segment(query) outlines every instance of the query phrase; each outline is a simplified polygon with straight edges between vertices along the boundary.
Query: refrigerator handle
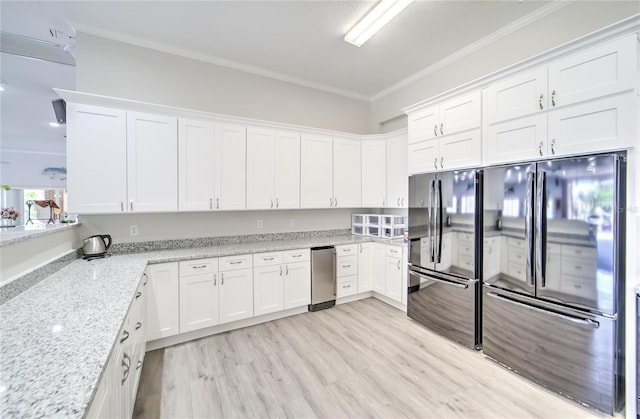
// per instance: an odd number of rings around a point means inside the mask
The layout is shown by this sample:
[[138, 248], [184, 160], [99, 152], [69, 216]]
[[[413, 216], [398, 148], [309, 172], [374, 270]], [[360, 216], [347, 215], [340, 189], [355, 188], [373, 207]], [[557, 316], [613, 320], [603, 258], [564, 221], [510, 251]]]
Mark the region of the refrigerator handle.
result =
[[434, 233], [435, 223], [434, 219], [435, 215], [435, 180], [430, 182], [429, 197], [429, 206], [428, 215], [429, 213], [428, 227], [430, 254], [430, 260], [432, 263], [435, 262], [435, 256]]
[[526, 273], [526, 279], [528, 284], [533, 287], [534, 285], [534, 259], [534, 249], [533, 238], [534, 222], [533, 211], [535, 207], [535, 196], [534, 192], [535, 178], [535, 173], [527, 173], [526, 184], [525, 215], [525, 235], [527, 246]]
[[547, 231], [546, 208], [546, 172], [541, 170], [538, 173], [536, 192], [536, 216], [537, 220], [536, 225], [535, 239], [536, 245], [536, 275], [540, 282], [540, 287], [543, 288], [546, 286], [546, 237]]
[[333, 294], [335, 298], [337, 295], [337, 254], [335, 248], [334, 249], [332, 253], [333, 274], [332, 282], [333, 280]]
[[438, 223], [438, 233], [437, 240], [438, 238], [437, 257], [437, 263], [441, 263], [442, 244], [443, 228], [443, 217], [444, 219], [443, 208], [442, 182], [439, 178], [438, 183], [438, 206], [437, 210], [439, 211], [439, 216], [437, 221]]

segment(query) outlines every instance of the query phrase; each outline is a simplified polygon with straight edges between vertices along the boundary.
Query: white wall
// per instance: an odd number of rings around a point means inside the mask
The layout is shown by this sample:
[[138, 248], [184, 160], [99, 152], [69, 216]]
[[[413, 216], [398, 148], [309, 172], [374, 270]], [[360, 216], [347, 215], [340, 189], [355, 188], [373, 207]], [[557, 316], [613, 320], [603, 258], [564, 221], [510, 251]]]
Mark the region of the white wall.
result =
[[579, 1], [574, 2], [539, 20], [434, 72], [388, 95], [373, 101], [371, 110], [372, 132], [384, 130], [384, 122], [402, 115], [401, 109], [487, 75], [503, 68], [544, 52], [640, 12], [640, 1], [617, 1], [601, 2]]
[[369, 131], [370, 103], [256, 75], [178, 56], [82, 33], [77, 33], [77, 74], [76, 87], [78, 91], [236, 116], [363, 134]]

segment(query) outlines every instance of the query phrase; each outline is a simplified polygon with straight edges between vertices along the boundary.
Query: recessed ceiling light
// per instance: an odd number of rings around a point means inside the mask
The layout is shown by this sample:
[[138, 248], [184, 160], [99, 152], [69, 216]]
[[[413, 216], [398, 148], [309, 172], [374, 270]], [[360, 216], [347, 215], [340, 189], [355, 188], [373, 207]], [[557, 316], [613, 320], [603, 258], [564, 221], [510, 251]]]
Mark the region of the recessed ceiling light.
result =
[[394, 17], [407, 7], [413, 0], [382, 0], [366, 15], [345, 35], [344, 40], [359, 47], [363, 44], [383, 27]]
[[48, 124], [53, 127], [58, 127], [61, 125], [56, 122], [52, 122]]

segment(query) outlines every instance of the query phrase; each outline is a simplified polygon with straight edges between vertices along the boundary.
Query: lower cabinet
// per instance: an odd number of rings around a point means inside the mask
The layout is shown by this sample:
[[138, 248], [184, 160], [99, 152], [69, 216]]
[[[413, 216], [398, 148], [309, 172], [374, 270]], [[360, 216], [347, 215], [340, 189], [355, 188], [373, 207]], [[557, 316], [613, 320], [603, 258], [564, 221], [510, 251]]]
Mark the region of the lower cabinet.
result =
[[311, 289], [310, 266], [310, 248], [290, 251], [253, 254], [254, 272], [254, 312], [256, 316], [308, 305], [310, 303]]
[[182, 333], [219, 324], [219, 284], [218, 261], [217, 257], [192, 261], [179, 262], [179, 322], [180, 326], [179, 331]]
[[403, 288], [403, 280], [402, 276], [403, 268], [402, 264], [403, 258], [403, 249], [399, 246], [386, 245], [385, 264], [385, 290], [384, 295], [398, 302], [402, 302], [403, 291], [406, 292]]
[[406, 292], [404, 284], [403, 277], [406, 273], [406, 255], [402, 246], [394, 245], [388, 245], [376, 242], [362, 243], [358, 245], [358, 274], [357, 278], [358, 286], [358, 292], [373, 291], [401, 303], [405, 303], [403, 296]]
[[148, 266], [146, 270], [149, 280], [148, 286], [149, 290], [149, 295], [146, 313], [148, 325], [147, 334], [147, 340], [150, 341], [166, 337], [172, 336], [179, 333], [180, 322], [179, 321], [179, 265], [177, 261], [171, 263], [153, 264]]
[[353, 295], [358, 293], [358, 263], [357, 246], [354, 244], [348, 245], [336, 246], [336, 297], [339, 298]]
[[[254, 295], [253, 284], [253, 273], [251, 268], [239, 268], [225, 271], [220, 271], [219, 308], [220, 323], [227, 323], [253, 317], [254, 313], [253, 308], [253, 299]], [[221, 262], [225, 258], [220, 258]]]

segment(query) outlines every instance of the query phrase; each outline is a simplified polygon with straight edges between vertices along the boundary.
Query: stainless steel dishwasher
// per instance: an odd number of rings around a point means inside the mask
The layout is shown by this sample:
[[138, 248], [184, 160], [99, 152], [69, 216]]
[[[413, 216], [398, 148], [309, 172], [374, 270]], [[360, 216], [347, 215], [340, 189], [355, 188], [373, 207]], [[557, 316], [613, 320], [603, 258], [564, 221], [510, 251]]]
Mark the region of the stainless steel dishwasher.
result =
[[309, 306], [309, 311], [316, 311], [335, 306], [336, 294], [336, 254], [334, 246], [319, 247], [311, 248], [311, 303]]

